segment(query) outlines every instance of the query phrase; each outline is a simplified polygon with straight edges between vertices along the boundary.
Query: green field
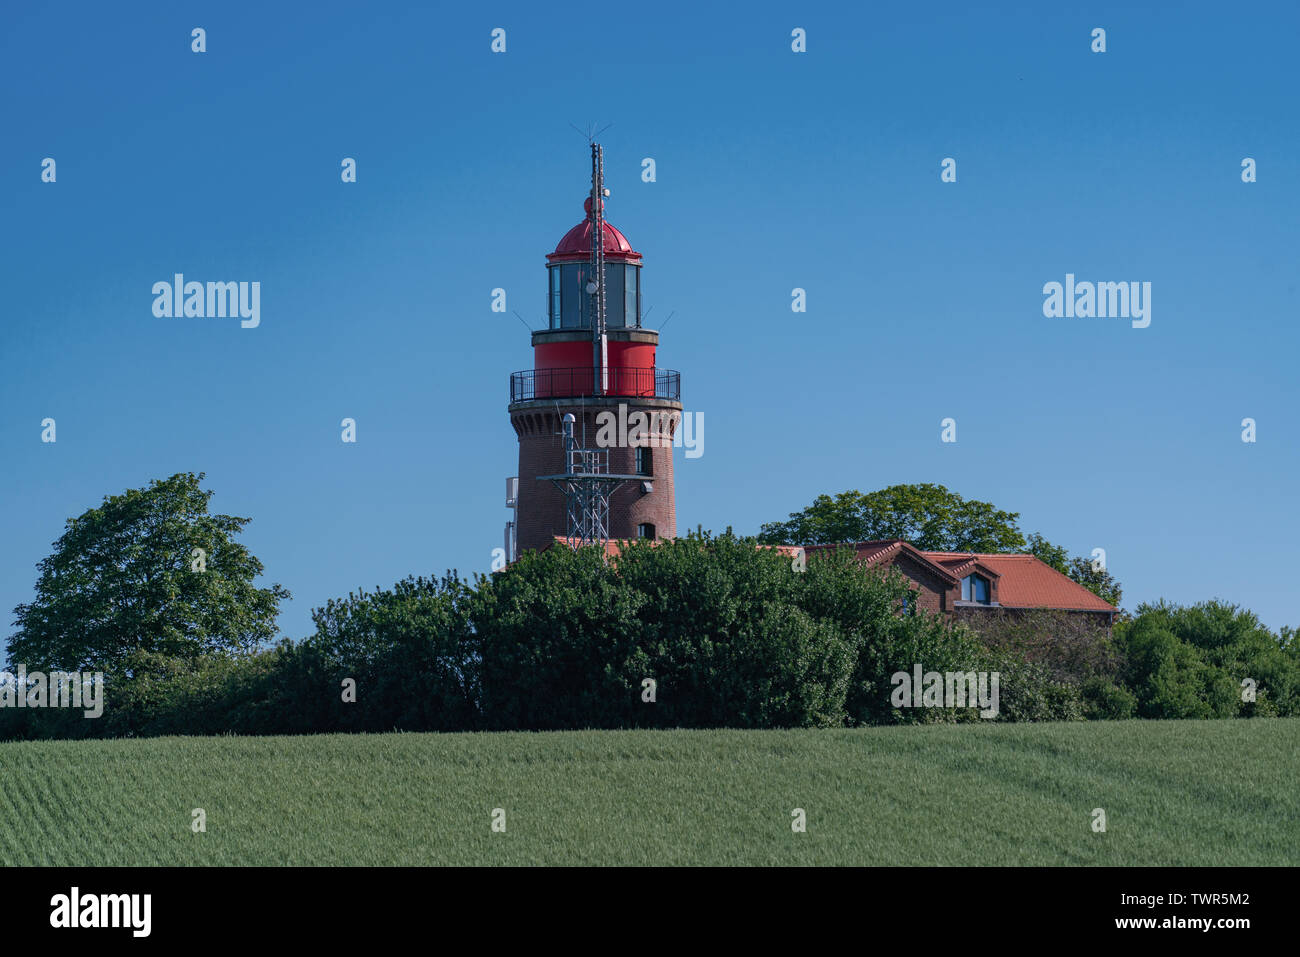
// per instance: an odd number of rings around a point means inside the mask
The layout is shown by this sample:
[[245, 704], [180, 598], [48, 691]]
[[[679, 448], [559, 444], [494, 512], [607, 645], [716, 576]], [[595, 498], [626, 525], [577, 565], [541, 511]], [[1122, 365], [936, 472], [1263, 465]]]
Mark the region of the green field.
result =
[[[0, 744], [0, 860], [4, 865], [469, 864], [1282, 865], [1300, 864], [1300, 719], [1266, 720], [963, 725], [827, 730], [342, 735], [264, 738], [196, 738]], [[1107, 833], [1093, 833], [1091, 811], [1100, 806], [1107, 814]], [[807, 811], [807, 833], [791, 832], [793, 808]], [[206, 811], [207, 833], [191, 831], [193, 808]], [[491, 812], [506, 811], [506, 832], [492, 833]]]

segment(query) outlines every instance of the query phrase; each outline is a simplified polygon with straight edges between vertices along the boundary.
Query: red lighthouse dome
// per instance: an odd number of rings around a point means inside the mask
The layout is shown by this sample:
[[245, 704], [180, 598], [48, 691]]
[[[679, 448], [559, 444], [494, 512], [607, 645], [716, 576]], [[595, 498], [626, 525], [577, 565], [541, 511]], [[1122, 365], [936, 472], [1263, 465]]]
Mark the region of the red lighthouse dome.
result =
[[[593, 329], [592, 297], [587, 285], [593, 280], [592, 241], [595, 217], [592, 212], [592, 201], [589, 196], [584, 203], [586, 218], [567, 232], [552, 253], [547, 254], [548, 282], [548, 316], [550, 330]], [[641, 323], [641, 280], [642, 256], [632, 248], [624, 234], [601, 216], [604, 263], [606, 325], [610, 328], [639, 328]], [[605, 204], [602, 200], [600, 209], [603, 215]]]
[[[553, 253], [546, 255], [549, 262], [589, 260], [591, 256], [593, 219], [591, 199], [589, 195], [584, 202], [585, 219], [566, 232]], [[622, 232], [605, 220], [602, 231], [605, 256], [625, 262], [639, 262], [642, 257], [632, 247]], [[601, 207], [603, 214], [604, 204], [602, 200]]]

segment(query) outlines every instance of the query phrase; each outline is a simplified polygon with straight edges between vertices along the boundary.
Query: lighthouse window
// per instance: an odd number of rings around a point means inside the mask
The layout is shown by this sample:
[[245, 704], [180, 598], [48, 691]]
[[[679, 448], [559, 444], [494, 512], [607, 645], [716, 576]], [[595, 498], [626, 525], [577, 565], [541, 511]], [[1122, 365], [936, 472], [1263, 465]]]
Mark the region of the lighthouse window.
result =
[[642, 523], [637, 526], [637, 532], [638, 538], [645, 538], [654, 539], [656, 536], [655, 525], [648, 523]]
[[[590, 264], [584, 263], [563, 263], [549, 268], [548, 310], [551, 329], [591, 328], [591, 295], [585, 289], [591, 273]], [[606, 264], [606, 320], [609, 328], [640, 328], [642, 299], [640, 284], [640, 267], [615, 262]]]
[[609, 328], [621, 328], [625, 326], [624, 270], [621, 264], [606, 264], [606, 323]]
[[625, 324], [630, 327], [640, 327], [639, 291], [639, 267], [627, 264], [626, 270], [625, 301]]
[[585, 290], [588, 268], [586, 263], [565, 263], [560, 268], [562, 274], [561, 285], [561, 328], [589, 328], [588, 315], [588, 304], [590, 297]]
[[652, 449], [645, 447], [637, 447], [635, 450], [635, 464], [636, 474], [642, 476], [653, 476], [653, 464]]

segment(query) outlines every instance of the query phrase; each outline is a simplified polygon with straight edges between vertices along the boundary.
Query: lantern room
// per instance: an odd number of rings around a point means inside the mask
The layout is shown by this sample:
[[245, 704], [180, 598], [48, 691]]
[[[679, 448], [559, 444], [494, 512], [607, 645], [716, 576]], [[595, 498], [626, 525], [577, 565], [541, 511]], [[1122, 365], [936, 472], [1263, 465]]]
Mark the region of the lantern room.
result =
[[[593, 299], [587, 283], [594, 282], [592, 271], [592, 202], [589, 196], [584, 203], [585, 219], [565, 234], [553, 253], [548, 254], [548, 316], [550, 330], [591, 329], [593, 324], [592, 307]], [[605, 269], [606, 326], [610, 329], [639, 328], [641, 324], [641, 255], [632, 249], [626, 237], [608, 222], [603, 222]]]

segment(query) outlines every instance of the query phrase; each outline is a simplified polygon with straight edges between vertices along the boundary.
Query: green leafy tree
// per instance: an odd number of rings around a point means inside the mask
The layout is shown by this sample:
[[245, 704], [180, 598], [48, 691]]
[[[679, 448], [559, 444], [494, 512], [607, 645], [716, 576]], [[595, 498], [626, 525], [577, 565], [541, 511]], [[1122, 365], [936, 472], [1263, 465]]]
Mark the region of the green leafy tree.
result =
[[[1300, 712], [1300, 661], [1287, 652], [1287, 636], [1273, 635], [1251, 611], [1216, 600], [1185, 607], [1163, 603], [1140, 605], [1133, 620], [1116, 629], [1129, 658], [1124, 681], [1138, 695], [1141, 716], [1163, 718], [1293, 715]], [[1248, 680], [1254, 687], [1253, 697], [1243, 694], [1243, 682]]]
[[1136, 691], [1139, 715], [1148, 718], [1219, 718], [1231, 716], [1235, 711], [1233, 686], [1229, 676], [1207, 663], [1194, 647], [1179, 640], [1168, 628], [1167, 622], [1139, 614], [1132, 629], [1125, 634], [1124, 644], [1128, 663], [1125, 683]]
[[1040, 533], [1034, 533], [1029, 536], [1025, 550], [1114, 606], [1119, 609], [1122, 598], [1122, 588], [1120, 582], [1104, 567], [1094, 567], [1091, 559], [1080, 556], [1070, 556], [1067, 550], [1048, 541]]
[[491, 730], [520, 729], [550, 730], [570, 728], [632, 726], [645, 709], [637, 709], [640, 680], [645, 676], [644, 653], [639, 646], [640, 625], [637, 615], [644, 598], [624, 585], [599, 547], [574, 549], [558, 546], [539, 552], [528, 552], [506, 569], [480, 582], [470, 604], [472, 625], [481, 653], [481, 705], [486, 727]]
[[234, 538], [251, 519], [208, 513], [212, 493], [200, 487], [204, 474], [182, 473], [104, 499], [102, 505], [68, 521], [50, 556], [39, 562], [35, 600], [15, 608], [15, 632], [7, 642], [10, 667], [23, 663], [30, 669], [101, 670], [110, 673], [130, 671], [129, 660], [137, 651], [186, 660], [213, 653], [236, 655], [249, 654], [274, 637], [279, 601], [290, 596], [278, 583], [262, 589], [253, 584], [264, 566]]
[[1279, 633], [1278, 642], [1284, 653], [1300, 661], [1300, 631], [1289, 626], [1282, 626]]
[[1075, 555], [1071, 560], [1066, 574], [1073, 580], [1117, 608], [1121, 606], [1122, 596], [1121, 585], [1106, 567], [1095, 567], [1091, 559]]
[[986, 502], [968, 500], [940, 485], [927, 483], [916, 485], [898, 485], [866, 494], [851, 489], [836, 496], [822, 495], [801, 512], [791, 513], [788, 521], [763, 524], [758, 539], [764, 543], [806, 545], [900, 538], [923, 550], [986, 552], [1013, 552], [1025, 546], [1025, 539], [1017, 527], [1018, 513], [1003, 511]]
[[[321, 696], [332, 705], [331, 725], [343, 730], [467, 730], [475, 727], [478, 693], [477, 643], [469, 622], [470, 586], [450, 572], [441, 579], [409, 577], [388, 589], [363, 590], [344, 599], [332, 599], [311, 614], [317, 630], [301, 647], [318, 654], [324, 670], [331, 674]], [[339, 691], [343, 680], [351, 678], [359, 689], [355, 702], [345, 703]]]
[[1035, 532], [1028, 537], [1025, 551], [1033, 555], [1059, 572], [1068, 576], [1070, 572], [1070, 557], [1068, 550], [1047, 540], [1040, 534]]
[[729, 529], [722, 535], [697, 534], [666, 544], [629, 549], [619, 557], [616, 567], [620, 581], [643, 598], [639, 616], [646, 670], [631, 677], [655, 676], [660, 694], [654, 710], [637, 701], [639, 714], [652, 716], [660, 725], [756, 727], [836, 726], [843, 723], [845, 698], [856, 655], [855, 641], [825, 613], [825, 598], [815, 604], [802, 600], [816, 569], [803, 573], [793, 571], [790, 557], [771, 549], [756, 549], [753, 539], [735, 537]]

